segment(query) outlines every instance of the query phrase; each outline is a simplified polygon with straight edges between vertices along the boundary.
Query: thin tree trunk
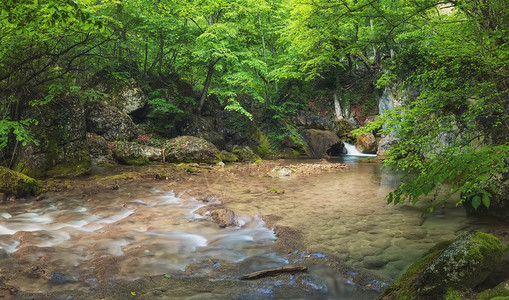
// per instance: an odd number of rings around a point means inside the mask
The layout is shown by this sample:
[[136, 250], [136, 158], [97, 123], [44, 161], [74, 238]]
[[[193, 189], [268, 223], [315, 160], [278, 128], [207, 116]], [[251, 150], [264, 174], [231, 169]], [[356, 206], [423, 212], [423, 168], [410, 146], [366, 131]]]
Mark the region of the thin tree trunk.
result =
[[143, 72], [146, 73], [147, 69], [148, 53], [148, 42], [146, 42], [145, 47], [145, 54], [144, 61]]
[[215, 64], [221, 59], [217, 59], [215, 62], [211, 62], [209, 65], [206, 79], [204, 85], [201, 95], [198, 110], [200, 114], [207, 98], [208, 92], [213, 74]]

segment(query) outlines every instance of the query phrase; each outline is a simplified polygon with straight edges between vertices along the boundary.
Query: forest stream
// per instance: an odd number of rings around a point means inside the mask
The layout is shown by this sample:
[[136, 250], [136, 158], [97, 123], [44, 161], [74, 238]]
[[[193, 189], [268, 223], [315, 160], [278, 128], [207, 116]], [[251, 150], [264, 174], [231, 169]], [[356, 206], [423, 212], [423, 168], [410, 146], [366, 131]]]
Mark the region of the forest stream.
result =
[[[453, 238], [463, 231], [477, 229], [494, 234], [507, 244], [509, 237], [502, 226], [467, 218], [463, 209], [452, 207], [439, 209], [431, 215], [421, 217], [423, 206], [387, 205], [385, 197], [400, 180], [400, 176], [383, 171], [381, 165], [346, 157], [331, 160], [349, 165], [349, 169], [308, 175], [268, 176], [266, 170], [274, 165], [307, 164], [317, 162], [309, 160], [271, 162], [266, 167], [235, 167], [236, 171], [220, 171], [200, 174], [182, 182], [159, 180], [120, 183], [118, 190], [104, 189], [94, 193], [74, 190], [48, 193], [46, 199], [7, 203], [0, 214], [0, 268], [10, 271], [3, 281], [19, 290], [16, 298], [55, 299], [75, 299], [106, 296], [121, 299], [188, 298], [203, 299], [281, 299], [374, 299], [386, 285], [398, 278], [409, 265], [437, 242]], [[221, 205], [235, 212], [237, 226], [221, 228], [207, 217], [195, 213], [201, 207]], [[288, 265], [305, 265], [309, 270], [304, 273], [287, 273], [251, 281], [238, 280], [241, 275]]]

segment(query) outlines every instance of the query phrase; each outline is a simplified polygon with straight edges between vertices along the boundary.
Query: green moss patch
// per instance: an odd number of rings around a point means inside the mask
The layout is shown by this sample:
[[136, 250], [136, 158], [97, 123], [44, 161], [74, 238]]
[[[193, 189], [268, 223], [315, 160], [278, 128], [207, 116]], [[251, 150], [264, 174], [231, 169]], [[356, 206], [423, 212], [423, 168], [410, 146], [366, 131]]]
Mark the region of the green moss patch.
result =
[[40, 183], [36, 180], [28, 176], [21, 173], [4, 167], [0, 167], [0, 193], [3, 193], [7, 195], [12, 195], [17, 197], [29, 195], [35, 195], [39, 194], [43, 191]]

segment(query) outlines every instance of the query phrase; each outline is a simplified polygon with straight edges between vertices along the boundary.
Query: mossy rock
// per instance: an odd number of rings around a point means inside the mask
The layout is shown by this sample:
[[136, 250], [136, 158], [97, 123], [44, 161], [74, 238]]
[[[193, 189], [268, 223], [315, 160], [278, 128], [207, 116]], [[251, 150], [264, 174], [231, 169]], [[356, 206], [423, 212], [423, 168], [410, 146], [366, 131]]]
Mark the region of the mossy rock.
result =
[[259, 163], [263, 160], [248, 147], [246, 146], [243, 147], [235, 146], [232, 152], [236, 155], [238, 156], [240, 161], [250, 162]]
[[507, 280], [499, 284], [494, 288], [493, 289], [484, 291], [480, 293], [478, 299], [481, 300], [494, 300], [492, 299], [501, 300], [509, 300], [509, 280]]
[[43, 191], [41, 186], [38, 181], [28, 176], [21, 173], [4, 167], [0, 167], [0, 193], [1, 193], [18, 197], [29, 195], [35, 195], [39, 194]]
[[224, 150], [220, 152], [220, 157], [223, 162], [235, 162], [239, 160], [238, 156], [233, 153]]
[[454, 299], [453, 295], [474, 287], [485, 280], [500, 260], [504, 249], [498, 239], [492, 235], [479, 232], [469, 232], [461, 235], [453, 242], [445, 242], [438, 244], [427, 252], [422, 258], [410, 266], [404, 274], [392, 285], [386, 289], [380, 299], [444, 299], [449, 298]]
[[166, 161], [171, 162], [200, 163], [211, 163], [209, 164], [217, 163], [222, 161], [219, 150], [210, 142], [202, 138], [190, 136], [180, 136], [169, 141], [165, 146], [165, 153]]

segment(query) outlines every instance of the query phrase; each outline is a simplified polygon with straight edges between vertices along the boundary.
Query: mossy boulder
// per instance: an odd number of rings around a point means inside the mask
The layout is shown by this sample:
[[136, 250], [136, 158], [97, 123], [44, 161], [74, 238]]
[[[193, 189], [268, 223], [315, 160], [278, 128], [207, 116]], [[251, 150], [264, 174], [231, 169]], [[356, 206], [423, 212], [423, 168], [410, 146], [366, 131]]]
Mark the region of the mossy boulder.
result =
[[112, 150], [114, 158], [119, 162], [123, 164], [132, 165], [143, 165], [149, 163], [149, 161], [162, 161], [162, 150], [157, 148], [132, 142], [116, 142]]
[[257, 131], [256, 131], [255, 135], [258, 141], [258, 147], [257, 145], [255, 149], [254, 147], [254, 152], [261, 157], [265, 157], [269, 156], [272, 152], [272, 148], [268, 138], [265, 133], [259, 130]]
[[86, 137], [86, 128], [84, 108], [79, 99], [75, 97], [63, 97], [55, 100], [44, 106], [36, 106], [28, 108], [22, 112], [22, 118], [31, 118], [38, 121], [37, 125], [30, 126], [30, 130], [40, 143], [38, 145], [30, 144], [21, 147], [19, 154], [16, 161], [15, 170], [32, 177], [53, 176], [76, 176], [90, 171], [91, 167], [91, 162]]
[[42, 192], [42, 188], [38, 181], [28, 176], [16, 171], [0, 166], [0, 193], [8, 195], [17, 197], [29, 195], [36, 195]]
[[170, 162], [203, 163], [216, 163], [222, 161], [220, 151], [210, 142], [202, 138], [190, 136], [182, 136], [171, 139], [165, 146], [165, 153], [166, 161]]
[[256, 154], [247, 146], [235, 146], [233, 150], [233, 154], [237, 155], [239, 159], [239, 161], [250, 162], [258, 163], [262, 161], [262, 159]]
[[392, 285], [386, 289], [380, 299], [445, 299], [447, 294], [451, 294], [453, 290], [458, 292], [473, 288], [485, 280], [500, 260], [504, 249], [498, 239], [492, 235], [479, 232], [466, 232], [452, 242], [445, 242], [438, 244], [427, 252], [422, 258], [410, 266], [404, 274]]
[[499, 284], [494, 288], [490, 290], [482, 291], [484, 292], [480, 293], [478, 299], [481, 300], [491, 300], [495, 299], [500, 300], [504, 299], [505, 300], [509, 300], [509, 280], [507, 280]]

